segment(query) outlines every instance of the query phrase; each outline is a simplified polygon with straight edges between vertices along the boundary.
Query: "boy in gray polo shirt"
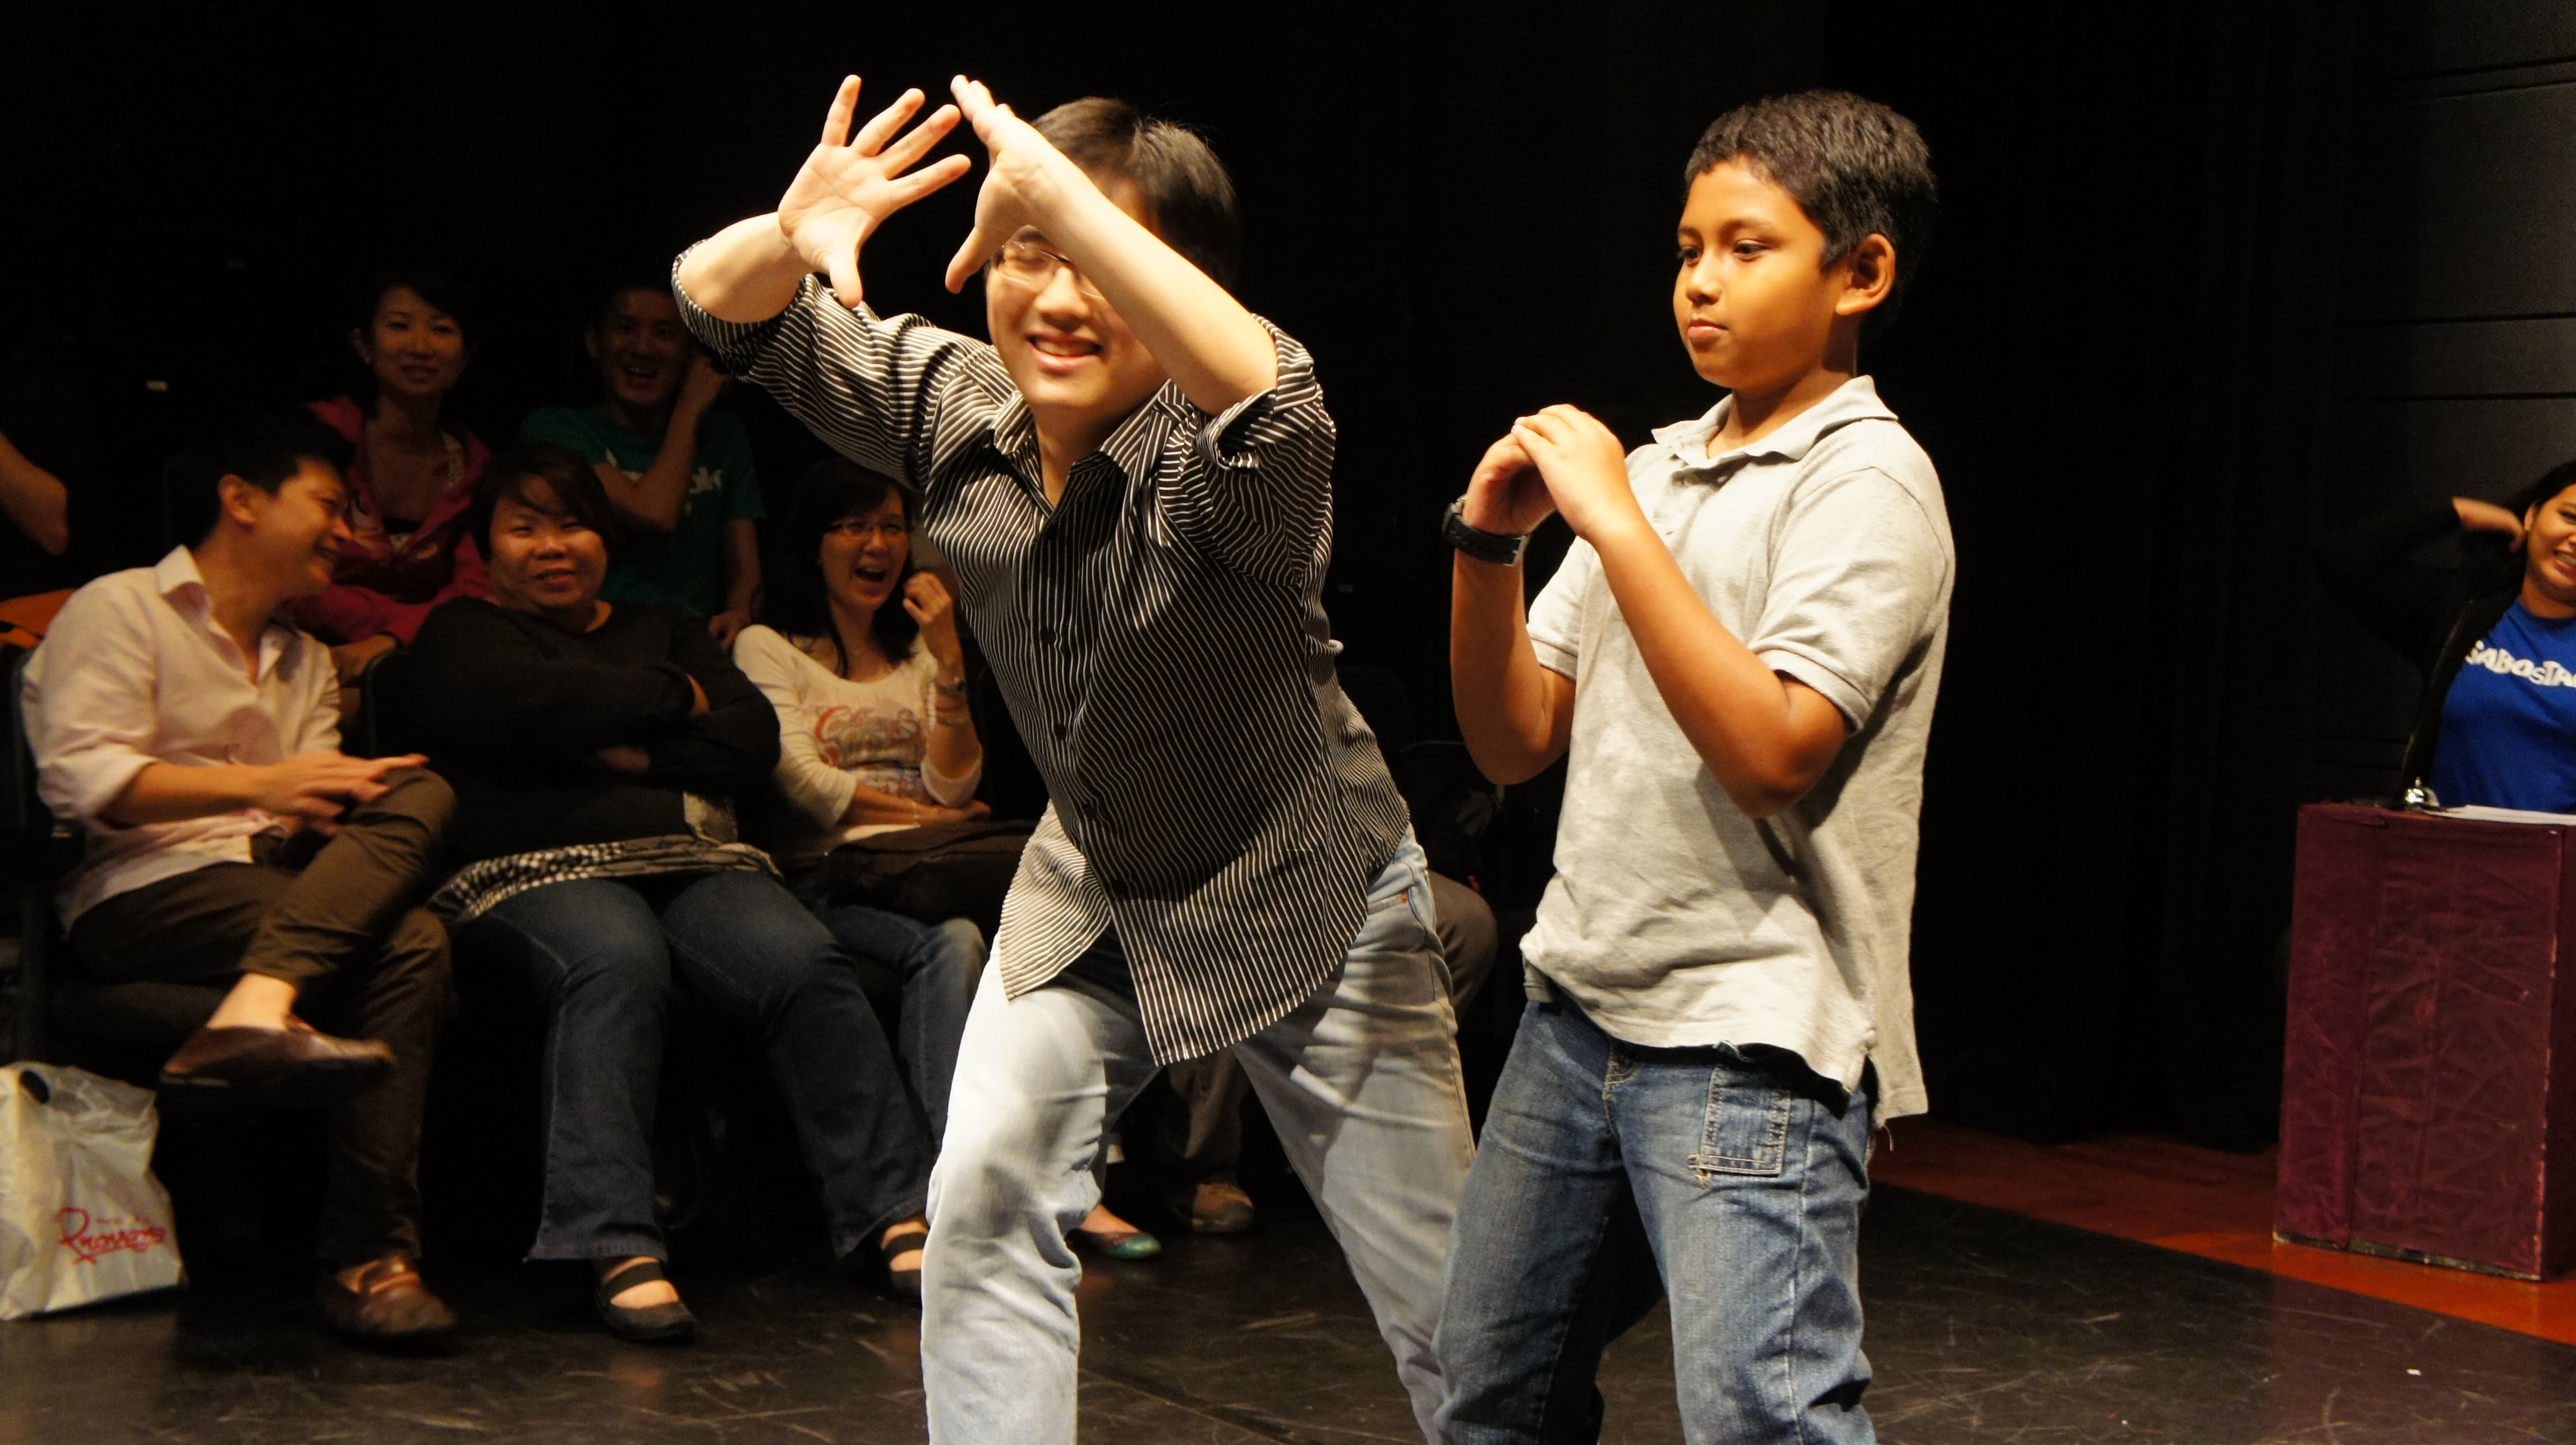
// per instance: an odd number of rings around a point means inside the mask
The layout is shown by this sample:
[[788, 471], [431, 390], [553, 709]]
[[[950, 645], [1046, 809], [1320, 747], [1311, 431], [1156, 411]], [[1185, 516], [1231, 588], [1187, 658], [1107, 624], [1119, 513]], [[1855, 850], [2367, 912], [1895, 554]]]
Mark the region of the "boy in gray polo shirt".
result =
[[[1439, 1428], [1452, 1445], [1595, 1439], [1602, 1407], [1593, 1376], [1604, 1344], [1669, 1294], [1681, 1410], [1690, 1442], [1869, 1441], [1855, 1244], [1873, 1123], [1925, 1108], [1912, 1034], [1907, 948], [1924, 752], [1945, 642], [1954, 557], [1937, 475], [1857, 365], [1863, 323], [1892, 305], [1927, 241], [1935, 206], [1928, 152], [1910, 121], [1851, 95], [1820, 91], [1747, 105], [1712, 124], [1688, 162], [1673, 308], [1696, 371], [1731, 395], [1629, 454], [1600, 422], [1567, 405], [1522, 418], [1487, 453], [1446, 525], [1454, 545], [1452, 672], [1462, 733], [1482, 769], [1508, 784], [1571, 755], [1553, 878], [1525, 944], [1534, 997], [1498, 1088], [1454, 1234], [1438, 1351], [1449, 1386]], [[1580, 540], [1524, 618], [1520, 542], [1553, 510]]]

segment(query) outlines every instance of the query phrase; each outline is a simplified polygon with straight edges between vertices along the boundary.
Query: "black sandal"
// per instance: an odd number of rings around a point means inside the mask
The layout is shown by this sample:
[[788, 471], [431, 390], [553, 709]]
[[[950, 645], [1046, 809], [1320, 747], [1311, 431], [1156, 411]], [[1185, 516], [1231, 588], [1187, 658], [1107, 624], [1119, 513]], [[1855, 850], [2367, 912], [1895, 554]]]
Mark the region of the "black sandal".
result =
[[668, 1280], [660, 1262], [649, 1258], [633, 1261], [599, 1278], [594, 1301], [599, 1318], [612, 1335], [633, 1342], [664, 1342], [684, 1339], [693, 1333], [696, 1321], [684, 1303], [677, 1301], [639, 1307], [622, 1307], [613, 1303], [615, 1295], [643, 1283]]
[[891, 1238], [881, 1239], [878, 1247], [879, 1257], [890, 1291], [917, 1301], [922, 1297], [921, 1270], [918, 1266], [898, 1270], [893, 1263], [900, 1255], [925, 1248], [929, 1238], [929, 1229], [925, 1226], [901, 1227]]

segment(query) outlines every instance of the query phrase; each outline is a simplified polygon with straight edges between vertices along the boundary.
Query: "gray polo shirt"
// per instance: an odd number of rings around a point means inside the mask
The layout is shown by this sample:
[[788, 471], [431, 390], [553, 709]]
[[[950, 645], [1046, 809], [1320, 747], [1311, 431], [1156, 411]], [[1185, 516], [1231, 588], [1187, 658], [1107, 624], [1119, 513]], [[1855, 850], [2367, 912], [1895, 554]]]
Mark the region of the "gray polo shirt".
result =
[[1591, 546], [1579, 541], [1531, 607], [1529, 629], [1540, 663], [1576, 681], [1568, 779], [1551, 880], [1523, 949], [1529, 964], [1614, 1036], [1644, 1046], [1770, 1045], [1795, 1052], [1816, 1072], [1853, 1089], [1874, 1057], [1883, 1119], [1921, 1112], [1926, 1105], [1913, 1035], [1908, 953], [1924, 754], [1944, 651], [1955, 556], [1934, 466], [1861, 376], [1759, 443], [1711, 457], [1704, 446], [1729, 417], [1731, 398], [1700, 419], [1663, 428], [1628, 457], [1629, 476], [1646, 513], [1717, 620], [1778, 672], [1817, 690], [1844, 713], [1849, 737], [1824, 778], [1796, 805], [1758, 823], [1732, 803], [1683, 735], [1650, 676]]

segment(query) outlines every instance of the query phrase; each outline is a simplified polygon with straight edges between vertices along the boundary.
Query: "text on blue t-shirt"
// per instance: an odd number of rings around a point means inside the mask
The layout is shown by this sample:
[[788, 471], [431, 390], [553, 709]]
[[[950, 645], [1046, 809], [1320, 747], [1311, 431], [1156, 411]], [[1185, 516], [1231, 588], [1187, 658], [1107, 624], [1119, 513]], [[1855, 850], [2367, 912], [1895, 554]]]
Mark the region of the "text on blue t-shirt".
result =
[[2542, 619], [2516, 601], [2486, 636], [2472, 648], [2445, 698], [2438, 749], [2429, 783], [2444, 806], [2478, 805], [2549, 812], [2576, 812], [2576, 619]]

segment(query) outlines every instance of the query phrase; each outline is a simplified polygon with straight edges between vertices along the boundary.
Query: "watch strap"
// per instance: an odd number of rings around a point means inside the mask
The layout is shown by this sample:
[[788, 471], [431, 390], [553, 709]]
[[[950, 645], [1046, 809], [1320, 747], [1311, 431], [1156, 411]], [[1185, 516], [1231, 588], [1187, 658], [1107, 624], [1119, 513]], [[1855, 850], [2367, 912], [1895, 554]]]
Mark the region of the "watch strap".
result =
[[1489, 532], [1470, 525], [1463, 516], [1464, 500], [1462, 496], [1445, 511], [1442, 527], [1442, 538], [1455, 550], [1475, 560], [1500, 565], [1515, 565], [1521, 561], [1529, 540], [1526, 535]]

